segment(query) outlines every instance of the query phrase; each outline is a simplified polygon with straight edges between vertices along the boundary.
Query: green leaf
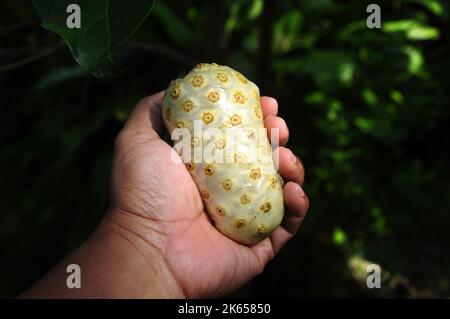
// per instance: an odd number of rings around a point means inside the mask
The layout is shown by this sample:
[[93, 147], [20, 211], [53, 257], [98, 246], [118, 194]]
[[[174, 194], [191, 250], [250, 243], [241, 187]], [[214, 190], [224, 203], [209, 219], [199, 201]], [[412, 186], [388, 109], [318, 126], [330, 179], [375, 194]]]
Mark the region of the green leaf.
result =
[[346, 243], [347, 237], [345, 233], [342, 229], [338, 228], [335, 228], [332, 235], [333, 243], [338, 246], [341, 246]]
[[414, 20], [399, 20], [397, 21], [392, 21], [384, 23], [382, 30], [388, 33], [400, 32], [404, 32], [407, 39], [414, 40], [433, 40], [438, 38], [440, 34], [439, 30], [436, 28], [422, 24], [421, 22]]
[[424, 62], [424, 58], [421, 52], [417, 48], [410, 46], [403, 46], [402, 51], [407, 55], [409, 59], [408, 66], [408, 71], [412, 74], [418, 74], [421, 70], [423, 66]]
[[442, 17], [446, 16], [447, 13], [445, 11], [440, 1], [436, 0], [406, 0], [409, 2], [417, 3], [425, 7], [437, 16]]
[[[35, 6], [43, 27], [58, 34], [63, 37], [68, 45], [75, 60], [84, 68], [97, 77], [111, 77], [118, 73], [118, 69], [112, 59], [113, 50], [120, 46], [133, 35], [149, 14], [153, 6], [153, 0], [134, 0], [132, 4], [124, 0], [106, 0], [102, 1], [82, 0], [33, 0]], [[68, 29], [66, 22], [71, 13], [66, 12], [68, 6], [75, 2], [80, 6], [81, 16], [81, 28]]]

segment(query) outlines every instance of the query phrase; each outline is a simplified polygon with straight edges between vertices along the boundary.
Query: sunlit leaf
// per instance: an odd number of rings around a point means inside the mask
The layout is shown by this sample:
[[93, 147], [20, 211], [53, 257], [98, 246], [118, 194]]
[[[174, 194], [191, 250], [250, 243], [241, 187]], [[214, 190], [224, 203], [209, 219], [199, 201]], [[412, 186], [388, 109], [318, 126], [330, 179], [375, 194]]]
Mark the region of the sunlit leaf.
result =
[[410, 46], [405, 46], [404, 48], [403, 46], [403, 51], [408, 57], [409, 58], [408, 67], [409, 72], [413, 74], [417, 74], [422, 68], [423, 64], [423, 58], [422, 54], [417, 48]]
[[406, 37], [411, 40], [433, 40], [438, 38], [440, 34], [439, 30], [437, 28], [425, 25], [418, 21], [414, 20], [399, 20], [395, 21], [384, 22], [382, 30], [387, 33], [400, 32], [404, 32]]
[[342, 229], [338, 228], [335, 228], [332, 235], [333, 241], [333, 243], [338, 246], [341, 246], [346, 243], [347, 237], [345, 233]]

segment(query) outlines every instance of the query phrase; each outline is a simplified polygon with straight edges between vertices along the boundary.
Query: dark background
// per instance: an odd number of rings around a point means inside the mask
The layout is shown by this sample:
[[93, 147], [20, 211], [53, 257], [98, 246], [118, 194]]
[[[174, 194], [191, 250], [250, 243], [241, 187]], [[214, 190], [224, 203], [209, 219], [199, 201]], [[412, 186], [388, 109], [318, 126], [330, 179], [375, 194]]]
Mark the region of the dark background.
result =
[[[280, 105], [280, 115], [286, 119], [291, 133], [289, 145], [302, 157], [307, 173], [304, 188], [310, 198], [310, 212], [299, 234], [267, 267], [265, 272], [232, 296], [249, 297], [448, 297], [450, 293], [450, 225], [449, 122], [450, 78], [449, 3], [437, 0], [377, 1], [382, 10], [382, 29], [366, 28], [366, 6], [370, 2], [321, 0], [285, 1], [241, 0], [231, 1], [158, 1], [149, 17], [132, 39], [114, 57], [124, 73], [113, 79], [96, 79], [77, 65], [66, 46], [61, 46], [59, 36], [41, 28], [31, 1], [3, 0], [0, 4], [0, 283], [0, 297], [14, 297], [39, 278], [59, 260], [88, 236], [103, 215], [108, 201], [108, 187], [113, 141], [135, 103], [142, 97], [166, 88], [170, 80], [187, 71], [198, 62], [214, 62], [230, 65], [258, 84], [263, 95], [276, 96]], [[378, 263], [383, 269], [382, 289], [368, 289], [365, 284], [367, 263]]]

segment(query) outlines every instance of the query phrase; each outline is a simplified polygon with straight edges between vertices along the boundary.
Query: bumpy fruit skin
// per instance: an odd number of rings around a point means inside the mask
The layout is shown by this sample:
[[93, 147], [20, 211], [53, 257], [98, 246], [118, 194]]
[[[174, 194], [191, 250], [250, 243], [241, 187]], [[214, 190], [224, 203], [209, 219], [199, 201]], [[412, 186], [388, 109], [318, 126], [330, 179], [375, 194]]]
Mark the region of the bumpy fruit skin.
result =
[[[203, 129], [214, 128], [222, 130], [238, 128], [245, 132], [244, 137], [238, 140], [232, 161], [217, 163], [197, 162], [193, 160], [185, 164], [198, 188], [209, 215], [214, 222], [217, 229], [231, 239], [244, 244], [254, 244], [268, 236], [280, 224], [284, 214], [284, 207], [282, 189], [282, 180], [278, 174], [272, 161], [258, 162], [250, 162], [239, 152], [240, 148], [256, 143], [258, 128], [264, 128], [258, 87], [238, 72], [226, 66], [201, 63], [185, 76], [171, 82], [163, 97], [163, 116], [165, 125], [169, 132], [176, 128], [186, 128], [191, 132], [193, 146], [203, 142], [203, 148], [210, 147], [215, 151], [229, 145], [224, 132], [224, 138], [208, 140], [201, 136], [194, 136], [194, 121], [201, 121]], [[270, 156], [273, 152], [266, 134], [263, 139], [258, 139], [258, 148]]]

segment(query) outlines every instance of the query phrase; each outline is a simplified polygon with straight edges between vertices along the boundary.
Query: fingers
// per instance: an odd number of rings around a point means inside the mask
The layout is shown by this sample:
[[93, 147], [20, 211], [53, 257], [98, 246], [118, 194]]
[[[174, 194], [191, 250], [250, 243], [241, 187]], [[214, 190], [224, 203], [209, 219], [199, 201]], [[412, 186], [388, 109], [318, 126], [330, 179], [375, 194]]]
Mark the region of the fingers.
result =
[[140, 100], [134, 109], [131, 113], [123, 128], [124, 131], [141, 132], [150, 136], [154, 135], [156, 137], [163, 134], [164, 128], [162, 117], [162, 99], [164, 91], [155, 94], [144, 98]]
[[307, 213], [309, 206], [309, 201], [306, 195], [298, 183], [290, 182], [284, 186], [283, 192], [285, 203], [288, 209], [286, 212], [281, 225], [271, 234], [271, 239], [274, 253], [276, 254], [296, 233], [301, 225], [301, 224]]
[[272, 141], [272, 135], [276, 134], [276, 130], [278, 130], [278, 144], [284, 146], [287, 142], [289, 138], [289, 131], [285, 121], [281, 118], [277, 116], [271, 115], [267, 115], [264, 119], [265, 127], [267, 128], [268, 134], [269, 139]]
[[270, 237], [253, 246], [252, 249], [264, 266], [274, 255], [278, 253], [281, 248], [295, 235], [307, 213], [309, 206], [309, 201], [301, 186], [293, 182], [288, 182], [283, 189], [284, 200], [287, 207], [287, 210], [280, 226], [276, 228]]
[[302, 164], [298, 157], [293, 154], [291, 150], [282, 146], [278, 147], [279, 161], [279, 172], [285, 181], [292, 181], [302, 185], [304, 181], [305, 172]]
[[297, 231], [300, 226], [301, 222], [305, 217], [309, 207], [309, 201], [306, 195], [300, 185], [296, 183], [292, 182], [288, 182], [283, 189], [284, 200], [288, 210], [283, 221], [282, 225], [290, 234], [294, 235]]
[[278, 103], [275, 98], [264, 96], [262, 96], [260, 100], [263, 116], [265, 117], [268, 115], [276, 116], [278, 112]]

